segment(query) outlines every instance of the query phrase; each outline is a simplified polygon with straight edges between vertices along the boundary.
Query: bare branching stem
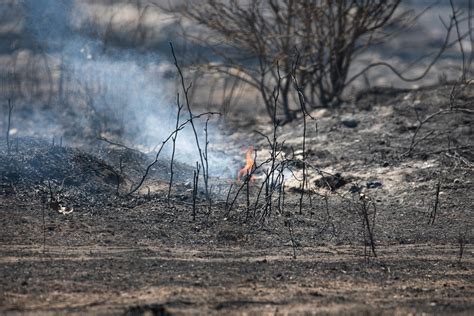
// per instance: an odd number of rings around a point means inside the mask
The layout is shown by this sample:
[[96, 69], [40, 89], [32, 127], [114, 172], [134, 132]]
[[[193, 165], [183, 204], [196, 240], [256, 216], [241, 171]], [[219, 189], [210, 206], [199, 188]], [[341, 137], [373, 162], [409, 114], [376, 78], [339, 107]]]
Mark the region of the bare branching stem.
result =
[[199, 155], [200, 160], [201, 164], [204, 184], [205, 190], [206, 198], [209, 198], [208, 185], [208, 170], [204, 161], [204, 154], [200, 145], [199, 137], [194, 122], [194, 117], [192, 112], [190, 103], [189, 98], [189, 90], [191, 86], [186, 87], [185, 83], [184, 76], [178, 62], [174, 49], [173, 45], [170, 41], [171, 50], [174, 61], [175, 66], [177, 69], [180, 78], [181, 84], [182, 89], [184, 94], [186, 106], [189, 114], [189, 120], [195, 137], [195, 141]]
[[[177, 129], [176, 129], [170, 133], [168, 137], [164, 140], [162, 142], [156, 154], [154, 161], [148, 165], [146, 169], [144, 174], [138, 184], [132, 187], [130, 191], [127, 195], [130, 195], [136, 192], [136, 191], [140, 189], [147, 177], [151, 169], [158, 161], [160, 155], [164, 147], [169, 140], [173, 137], [189, 123], [190, 123], [191, 119], [187, 119], [187, 120], [180, 124]], [[193, 119], [196, 119], [206, 115], [215, 115], [220, 113], [212, 112], [205, 112], [194, 116]]]
[[[311, 117], [307, 111], [306, 106], [306, 102], [303, 91], [299, 84], [294, 71], [292, 77], [294, 84], [296, 90], [298, 94], [298, 98], [301, 112], [303, 115], [303, 129], [302, 152], [302, 156], [303, 166], [302, 175], [303, 179], [302, 180], [300, 189], [301, 189], [299, 205], [299, 213], [302, 214], [303, 200], [306, 187], [307, 183], [306, 164], [304, 163], [306, 160], [306, 145], [307, 123], [307, 116]], [[299, 61], [299, 57], [297, 57], [294, 68], [295, 70]]]
[[[278, 62], [287, 74], [291, 72], [292, 61], [295, 47], [301, 50], [301, 61], [295, 73], [304, 93], [309, 94], [307, 98], [314, 106], [317, 101], [324, 107], [339, 103], [344, 89], [348, 86], [346, 82], [351, 64], [362, 52], [387, 39], [386, 32], [382, 32], [383, 27], [392, 25], [399, 20], [395, 15], [401, 0], [379, 1], [348, 1], [342, 0], [326, 1], [289, 0], [273, 1], [204, 0], [196, 2], [190, 1], [180, 7], [180, 12], [192, 20], [211, 29], [222, 45], [215, 45], [215, 35], [211, 39], [198, 35], [189, 38], [203, 43], [222, 60], [207, 67], [234, 78], [256, 89], [260, 94], [270, 118], [274, 119], [275, 113], [271, 94], [279, 75], [273, 66]], [[283, 120], [287, 122], [295, 119], [295, 112], [291, 107], [291, 99], [296, 95], [291, 89], [291, 82], [289, 78], [281, 83], [279, 108], [284, 116]], [[238, 48], [236, 53], [227, 47]], [[249, 63], [248, 59], [256, 62]]]

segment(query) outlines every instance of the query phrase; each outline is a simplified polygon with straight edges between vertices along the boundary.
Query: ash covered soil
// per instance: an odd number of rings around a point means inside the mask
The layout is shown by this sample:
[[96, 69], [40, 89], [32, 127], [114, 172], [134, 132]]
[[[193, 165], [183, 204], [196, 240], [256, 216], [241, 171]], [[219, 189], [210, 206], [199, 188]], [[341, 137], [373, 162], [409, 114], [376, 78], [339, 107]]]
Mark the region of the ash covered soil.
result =
[[[474, 88], [456, 87], [456, 105], [452, 103], [453, 86], [447, 85], [416, 90], [379, 89], [360, 94], [353, 104], [345, 104], [334, 110], [315, 109], [308, 124], [306, 160], [320, 172], [310, 170], [301, 215], [299, 211], [300, 191], [298, 181], [287, 178], [284, 206], [263, 214], [261, 207], [247, 209], [245, 193], [239, 197], [231, 209], [226, 208], [226, 196], [232, 182], [231, 198], [240, 184], [231, 179], [211, 179], [215, 200], [210, 207], [201, 191], [198, 195], [196, 219], [192, 215], [192, 167], [177, 163], [171, 201], [167, 201], [169, 161], [161, 159], [137, 194], [125, 194], [139, 179], [152, 157], [140, 152], [106, 144], [86, 150], [60, 146], [40, 139], [24, 138], [13, 140], [9, 155], [3, 142], [0, 152], [0, 314], [118, 314], [137, 315], [149, 313], [157, 315], [182, 314], [398, 314], [421, 313], [470, 315], [474, 312], [473, 205], [473, 112]], [[269, 155], [267, 140], [254, 130], [269, 135], [273, 131], [266, 117], [237, 117], [229, 117], [224, 129], [229, 131], [224, 141], [211, 144], [211, 150], [225, 151], [243, 161], [242, 145], [253, 145], [262, 161]], [[279, 127], [277, 135], [285, 154], [301, 153], [302, 119]], [[360, 209], [367, 200], [376, 208], [369, 208], [377, 258], [371, 251]], [[420, 119], [452, 106], [465, 108], [469, 111], [436, 115], [420, 128], [411, 151], [412, 138]], [[249, 200], [255, 200], [262, 175], [257, 173], [256, 180], [249, 185]], [[295, 163], [291, 171], [297, 178], [301, 176], [302, 167]]]

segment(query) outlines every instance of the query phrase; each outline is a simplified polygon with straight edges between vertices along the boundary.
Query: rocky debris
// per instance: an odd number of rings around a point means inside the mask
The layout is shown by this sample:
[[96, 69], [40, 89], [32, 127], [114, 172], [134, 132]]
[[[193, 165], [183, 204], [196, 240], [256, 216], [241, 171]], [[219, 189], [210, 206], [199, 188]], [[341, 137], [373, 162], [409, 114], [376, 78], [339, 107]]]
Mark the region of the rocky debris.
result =
[[366, 187], [369, 189], [373, 189], [378, 188], [383, 186], [382, 182], [378, 180], [369, 180], [368, 182], [367, 180]]
[[358, 126], [359, 122], [359, 121], [353, 118], [346, 118], [341, 120], [342, 125], [348, 128], [356, 128]]
[[363, 187], [357, 185], [353, 185], [349, 188], [349, 192], [352, 193], [361, 193], [362, 191], [362, 189]]

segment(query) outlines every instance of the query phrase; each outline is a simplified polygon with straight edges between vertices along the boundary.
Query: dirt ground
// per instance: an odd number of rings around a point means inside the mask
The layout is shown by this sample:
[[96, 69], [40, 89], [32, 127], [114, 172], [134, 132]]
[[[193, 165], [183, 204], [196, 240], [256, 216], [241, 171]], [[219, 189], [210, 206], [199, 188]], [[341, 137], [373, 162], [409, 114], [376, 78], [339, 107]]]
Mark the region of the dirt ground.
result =
[[[10, 315], [94, 314], [98, 315], [261, 314], [395, 314], [449, 314], [470, 315], [474, 312], [473, 183], [473, 114], [456, 113], [438, 116], [420, 128], [419, 137], [425, 137], [407, 154], [418, 117], [425, 117], [449, 106], [453, 85], [447, 85], [418, 90], [387, 90], [366, 92], [353, 102], [333, 111], [319, 109], [312, 112], [316, 120], [309, 123], [306, 159], [328, 174], [341, 176], [332, 189], [321, 183], [321, 173], [309, 171], [309, 184], [300, 215], [298, 183], [289, 178], [285, 185], [287, 193], [285, 206], [265, 215], [259, 207], [248, 214], [244, 195], [238, 198], [233, 208], [226, 213], [226, 194], [235, 179], [213, 179], [216, 189], [213, 205], [209, 207], [205, 199], [198, 198], [196, 220], [192, 218], [190, 179], [193, 168], [179, 164], [170, 205], [166, 201], [168, 164], [165, 159], [157, 165], [139, 194], [126, 195], [129, 186], [138, 180], [150, 156], [105, 144], [88, 152], [32, 138], [19, 138], [9, 156], [3, 143], [0, 152], [0, 254], [0, 313]], [[226, 151], [238, 161], [243, 161], [242, 145], [254, 145], [260, 160], [269, 155], [266, 140], [254, 130], [268, 134], [272, 131], [266, 117], [229, 118], [226, 127], [228, 135], [211, 146], [212, 150]], [[371, 253], [360, 212], [362, 193], [377, 205], [373, 229], [377, 258]], [[278, 128], [278, 139], [285, 140], [284, 153], [297, 152], [301, 143], [301, 119]], [[474, 88], [457, 87], [457, 105], [473, 110]], [[71, 214], [61, 214], [51, 203], [51, 193], [64, 207], [72, 207]], [[263, 175], [257, 173], [255, 182], [251, 183], [248, 194], [253, 201]], [[292, 171], [297, 178], [301, 172], [301, 166], [294, 165]], [[429, 224], [436, 199], [436, 219]]]

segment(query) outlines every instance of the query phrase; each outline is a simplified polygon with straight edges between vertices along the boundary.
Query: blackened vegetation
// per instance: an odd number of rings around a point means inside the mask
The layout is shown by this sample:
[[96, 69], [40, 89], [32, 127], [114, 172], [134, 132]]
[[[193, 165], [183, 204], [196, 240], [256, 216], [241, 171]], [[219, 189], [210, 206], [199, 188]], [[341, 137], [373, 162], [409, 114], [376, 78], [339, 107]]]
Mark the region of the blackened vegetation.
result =
[[49, 181], [63, 187], [77, 188], [77, 191], [72, 190], [68, 193], [74, 193], [80, 196], [80, 200], [84, 199], [93, 198], [89, 194], [97, 195], [104, 194], [110, 194], [114, 191], [118, 182], [123, 181], [121, 178], [117, 178], [119, 172], [104, 161], [91, 154], [87, 154], [80, 150], [67, 147], [52, 146], [47, 142], [32, 138], [18, 138], [18, 151], [12, 153], [8, 156], [0, 155], [1, 162], [0, 167], [0, 172], [2, 175], [2, 180], [21, 191], [38, 189]]
[[[265, 101], [273, 124], [264, 131], [255, 131], [259, 139], [245, 138], [257, 144], [253, 153], [253, 166], [239, 182], [232, 178], [215, 179], [209, 175], [209, 119], [215, 112], [195, 113], [188, 97], [191, 86], [186, 84], [172, 45], [172, 52], [183, 92], [176, 97], [177, 111], [175, 127], [150, 156], [123, 144], [100, 136], [99, 148], [90, 153], [58, 144], [30, 138], [17, 138], [15, 151], [9, 138], [13, 106], [9, 104], [6, 144], [0, 148], [0, 194], [16, 208], [10, 212], [20, 224], [11, 225], [7, 216], [0, 218], [7, 232], [22, 240], [20, 235], [25, 234], [34, 241], [41, 239], [43, 258], [54, 253], [54, 246], [102, 245], [101, 251], [126, 243], [133, 249], [129, 258], [119, 252], [112, 265], [119, 261], [121, 275], [111, 277], [123, 284], [122, 277], [135, 288], [150, 286], [150, 279], [139, 279], [144, 272], [162, 289], [171, 284], [173, 295], [178, 295], [183, 286], [195, 293], [236, 284], [220, 275], [217, 282], [208, 282], [208, 275], [222, 273], [221, 266], [232, 266], [225, 272], [253, 274], [251, 279], [241, 280], [247, 290], [262, 283], [274, 289], [284, 280], [300, 294], [313, 286], [307, 277], [319, 269], [334, 270], [328, 284], [346, 282], [346, 273], [359, 282], [361, 274], [367, 280], [384, 286], [400, 281], [400, 276], [412, 278], [410, 267], [427, 279], [425, 271], [420, 274], [420, 267], [449, 270], [449, 265], [429, 262], [413, 267], [415, 261], [399, 264], [399, 250], [386, 252], [385, 246], [436, 242], [453, 243], [459, 250], [454, 258], [461, 268], [471, 237], [468, 233], [471, 209], [465, 195], [472, 194], [472, 131], [463, 128], [472, 124], [472, 91], [466, 79], [468, 66], [463, 58], [462, 76], [457, 83], [435, 91], [441, 94], [448, 88], [448, 102], [432, 106], [429, 94], [419, 90], [404, 91], [390, 108], [396, 118], [385, 116], [384, 127], [375, 130], [375, 119], [367, 113], [356, 123], [361, 136], [338, 131], [340, 124], [327, 119], [323, 124], [313, 118], [299, 69], [299, 52], [290, 65], [277, 61], [273, 75], [277, 81]], [[198, 154], [196, 166], [187, 166], [174, 161], [179, 149], [175, 144], [180, 132], [189, 125], [192, 129]], [[302, 122], [283, 122], [277, 118], [277, 111], [290, 93], [297, 95], [298, 109], [291, 113]], [[168, 303], [131, 305], [125, 310], [126, 315], [145, 314], [168, 315]], [[230, 300], [216, 303], [213, 308], [220, 311], [236, 305], [291, 304], [286, 298], [278, 300]], [[273, 256], [277, 259], [249, 260], [229, 253], [248, 246], [259, 250], [258, 255]], [[90, 253], [81, 253], [80, 265], [102, 272], [104, 264]], [[215, 246], [237, 246], [225, 252], [195, 253], [197, 245], [210, 250]], [[331, 262], [342, 244], [349, 245], [349, 255]], [[186, 247], [178, 260], [170, 259], [167, 249]], [[308, 301], [321, 300], [331, 295], [312, 290]], [[337, 147], [320, 137], [333, 132], [341, 145]], [[163, 158], [163, 147], [172, 142], [171, 159]], [[389, 190], [390, 181], [383, 182], [377, 177], [402, 178]], [[90, 283], [89, 274], [77, 273], [73, 279]], [[40, 261], [31, 266], [20, 262], [23, 269], [42, 267], [48, 261]], [[195, 124], [198, 119], [206, 119], [202, 136]], [[321, 158], [314, 155], [316, 146], [330, 153]], [[17, 286], [12, 272], [3, 276]], [[185, 105], [189, 117], [183, 120], [180, 114]], [[337, 245], [330, 252], [316, 246]], [[335, 296], [334, 301], [350, 301], [344, 296]], [[334, 168], [334, 173], [322, 170], [322, 165]], [[290, 265], [282, 258], [289, 255], [294, 259]], [[338, 92], [344, 83], [335, 78]], [[33, 209], [22, 215], [24, 204]], [[331, 92], [326, 98], [340, 102]], [[176, 301], [194, 308], [198, 304]], [[401, 132], [395, 135], [386, 135], [384, 131]], [[100, 282], [109, 280], [107, 275], [101, 275]], [[3, 271], [12, 271], [9, 261]], [[453, 8], [453, 21], [458, 22]], [[295, 282], [292, 273], [300, 278]]]
[[[402, 18], [394, 14], [400, 3], [400, 0], [352, 2], [343, 1], [327, 2], [295, 1], [288, 0], [280, 1], [254, 2], [248, 3], [234, 0], [230, 1], [205, 1], [199, 4], [189, 3], [177, 7], [176, 11], [207, 27], [223, 42], [217, 46], [213, 40], [203, 36], [198, 38], [200, 45], [206, 45], [224, 61], [211, 67], [226, 75], [232, 76], [253, 87], [260, 93], [268, 114], [272, 118], [276, 117], [275, 112], [281, 106], [284, 122], [295, 119], [299, 110], [292, 109], [290, 100], [301, 93], [310, 107], [319, 105], [328, 106], [339, 104], [345, 87], [355, 78], [349, 78], [349, 67], [354, 59], [363, 51], [383, 40], [387, 35], [382, 33], [383, 28], [392, 25]], [[281, 80], [279, 106], [275, 108], [272, 93], [275, 83]], [[294, 78], [287, 76], [282, 81], [274, 67], [277, 62], [284, 73], [294, 73]], [[300, 51], [299, 64], [294, 68], [294, 51], [296, 47]], [[300, 87], [300, 91], [293, 90], [292, 85], [293, 80], [297, 81]], [[233, 53], [228, 47], [239, 47], [238, 54]], [[255, 61], [247, 64], [248, 59]]]

